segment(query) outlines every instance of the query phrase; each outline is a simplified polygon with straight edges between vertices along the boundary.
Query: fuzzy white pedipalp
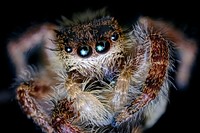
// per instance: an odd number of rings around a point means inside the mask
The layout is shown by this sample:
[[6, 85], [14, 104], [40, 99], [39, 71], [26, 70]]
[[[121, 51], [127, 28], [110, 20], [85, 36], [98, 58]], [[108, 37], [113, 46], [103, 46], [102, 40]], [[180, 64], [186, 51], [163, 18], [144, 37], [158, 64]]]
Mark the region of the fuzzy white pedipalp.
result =
[[[58, 84], [53, 88], [54, 92], [54, 93], [51, 97], [50, 95], [51, 99], [55, 102], [52, 103], [55, 103], [60, 100], [66, 98], [70, 101], [72, 100], [74, 109], [79, 112], [80, 116], [79, 126], [80, 125], [84, 126], [83, 127], [88, 125], [103, 126], [110, 124], [113, 116], [113, 114], [110, 108], [104, 103], [103, 104], [104, 97], [98, 96], [98, 90], [92, 90], [96, 88], [97, 87], [92, 85], [86, 86], [89, 83], [90, 79], [88, 79], [78, 86], [71, 88], [66, 84], [66, 80], [68, 77], [65, 71], [59, 71], [58, 74], [59, 79], [58, 77], [59, 84]], [[109, 92], [110, 90], [107, 88], [105, 88], [105, 91]]]
[[90, 94], [91, 93], [86, 92], [82, 92], [77, 96], [77, 100], [75, 101], [75, 105], [76, 109], [78, 109], [80, 113], [80, 116], [81, 122], [88, 122], [88, 126], [90, 124], [98, 126], [104, 126], [110, 124], [112, 120], [113, 115], [110, 110], [99, 101], [95, 96]]

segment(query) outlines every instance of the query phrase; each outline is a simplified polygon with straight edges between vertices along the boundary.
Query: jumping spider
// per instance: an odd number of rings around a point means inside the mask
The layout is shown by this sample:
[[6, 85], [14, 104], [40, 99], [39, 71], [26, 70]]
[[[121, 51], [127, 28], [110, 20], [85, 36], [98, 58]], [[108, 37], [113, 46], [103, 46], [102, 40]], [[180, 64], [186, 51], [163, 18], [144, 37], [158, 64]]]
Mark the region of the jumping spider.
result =
[[[108, 132], [112, 132], [141, 133], [145, 129], [152, 126], [165, 111], [168, 99], [170, 70], [173, 70], [173, 52], [180, 51], [185, 54], [191, 63], [195, 52], [195, 50], [189, 54], [189, 47], [196, 47], [194, 42], [186, 38], [184, 34], [165, 22], [160, 20], [155, 20], [148, 17], [140, 17], [137, 22], [128, 28], [122, 27], [115, 18], [108, 15], [103, 9], [99, 11], [88, 11], [77, 16], [69, 20], [65, 18], [58, 24], [47, 23], [31, 28], [16, 40], [9, 42], [8, 49], [12, 60], [15, 65], [18, 76], [16, 91], [16, 97], [23, 111], [29, 117], [41, 128], [43, 132], [52, 133]], [[32, 53], [37, 53], [37, 64], [33, 65], [29, 65], [28, 60]], [[188, 75], [190, 66], [183, 68]]]

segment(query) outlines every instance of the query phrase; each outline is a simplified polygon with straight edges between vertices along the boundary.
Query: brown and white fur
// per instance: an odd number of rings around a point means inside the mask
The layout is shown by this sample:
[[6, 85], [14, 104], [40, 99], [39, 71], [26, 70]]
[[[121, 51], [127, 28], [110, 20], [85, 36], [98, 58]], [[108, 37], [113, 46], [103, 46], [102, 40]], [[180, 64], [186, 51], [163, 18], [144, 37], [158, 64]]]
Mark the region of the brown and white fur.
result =
[[[68, 133], [91, 132], [110, 132], [139, 133], [155, 124], [156, 122], [165, 111], [168, 100], [168, 96], [170, 85], [169, 77], [170, 73], [173, 69], [173, 52], [177, 52], [180, 48], [184, 55], [190, 54], [193, 62], [196, 48], [195, 42], [186, 38], [184, 34], [165, 22], [156, 20], [146, 17], [141, 17], [129, 28], [123, 28], [114, 17], [109, 16], [104, 10], [96, 11], [86, 11], [86, 13], [79, 14], [70, 20], [64, 18], [60, 25], [46, 23], [32, 28], [23, 34], [19, 39], [11, 41], [8, 46], [10, 57], [16, 67], [18, 78], [16, 89], [16, 97], [23, 111], [41, 128], [43, 132], [52, 133]], [[35, 47], [37, 51], [39, 65], [32, 66], [27, 63], [27, 59], [25, 55]], [[191, 66], [187, 65], [182, 68], [189, 74]], [[98, 51], [97, 45], [101, 46], [106, 45], [98, 49], [107, 48], [102, 52]], [[187, 51], [186, 46], [191, 46], [193, 52]], [[87, 49], [90, 52], [84, 58], [85, 53]], [[181, 79], [184, 83], [184, 78]]]

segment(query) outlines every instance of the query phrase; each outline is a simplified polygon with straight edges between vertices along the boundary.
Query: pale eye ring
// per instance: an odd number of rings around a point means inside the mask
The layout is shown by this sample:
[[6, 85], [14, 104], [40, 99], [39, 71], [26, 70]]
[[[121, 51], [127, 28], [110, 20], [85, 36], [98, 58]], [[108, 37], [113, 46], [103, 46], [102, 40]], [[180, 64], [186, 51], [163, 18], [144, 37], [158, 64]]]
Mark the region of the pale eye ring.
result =
[[85, 58], [90, 56], [92, 53], [92, 48], [90, 46], [86, 45], [81, 45], [83, 46], [78, 47], [77, 52], [77, 54], [81, 57]]
[[99, 41], [98, 43], [97, 41], [95, 48], [96, 52], [102, 54], [102, 53], [106, 53], [109, 49], [110, 47], [110, 43], [107, 41]]
[[119, 37], [119, 34], [116, 32], [114, 32], [111, 37], [112, 42], [113, 41], [117, 41]]

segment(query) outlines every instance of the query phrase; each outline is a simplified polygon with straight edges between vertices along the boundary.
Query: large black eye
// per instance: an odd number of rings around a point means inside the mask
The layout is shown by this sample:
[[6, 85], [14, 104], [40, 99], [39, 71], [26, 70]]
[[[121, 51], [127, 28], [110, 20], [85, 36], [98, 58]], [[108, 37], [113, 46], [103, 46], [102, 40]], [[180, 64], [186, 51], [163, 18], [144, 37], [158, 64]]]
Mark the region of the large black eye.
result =
[[108, 51], [110, 47], [110, 43], [107, 41], [100, 41], [96, 43], [96, 48], [95, 46], [96, 52], [100, 53], [104, 53]]
[[81, 57], [89, 57], [92, 53], [92, 48], [91, 47], [87, 45], [82, 45], [84, 46], [80, 46], [77, 50], [77, 54]]
[[114, 32], [111, 37], [112, 42], [113, 41], [115, 41], [119, 38], [119, 34], [115, 32]]
[[65, 50], [67, 53], [71, 53], [72, 51], [72, 47], [68, 46], [65, 46]]

